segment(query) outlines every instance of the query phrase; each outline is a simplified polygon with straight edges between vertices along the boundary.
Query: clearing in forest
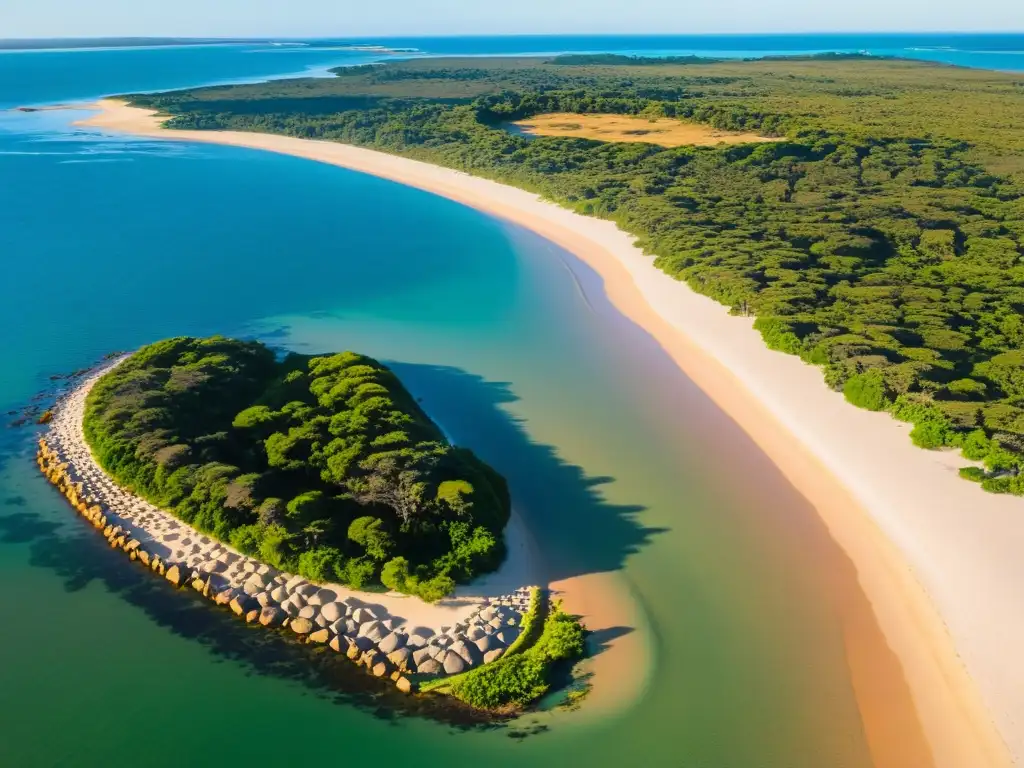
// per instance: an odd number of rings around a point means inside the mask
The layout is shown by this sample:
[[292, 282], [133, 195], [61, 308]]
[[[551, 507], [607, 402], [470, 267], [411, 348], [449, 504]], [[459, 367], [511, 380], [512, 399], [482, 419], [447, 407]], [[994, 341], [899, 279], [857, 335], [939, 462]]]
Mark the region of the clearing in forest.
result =
[[689, 145], [712, 146], [722, 143], [733, 144], [775, 141], [779, 139], [765, 137], [754, 134], [717, 129], [711, 126], [668, 118], [649, 118], [637, 116], [613, 114], [590, 114], [550, 113], [518, 121], [512, 124], [523, 134], [533, 136], [550, 136], [573, 137], [616, 142], [646, 142], [668, 147]]

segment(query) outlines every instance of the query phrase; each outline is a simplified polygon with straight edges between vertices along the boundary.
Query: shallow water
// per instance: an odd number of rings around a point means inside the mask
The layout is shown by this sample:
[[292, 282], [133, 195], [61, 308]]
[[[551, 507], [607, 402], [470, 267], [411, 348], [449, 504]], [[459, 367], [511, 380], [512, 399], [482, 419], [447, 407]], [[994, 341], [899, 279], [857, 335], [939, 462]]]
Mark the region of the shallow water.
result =
[[0, 306], [0, 411], [25, 403], [53, 374], [77, 369], [108, 353], [174, 334], [241, 334], [302, 351], [355, 349], [388, 361], [457, 442], [471, 446], [509, 478], [515, 501], [557, 578], [608, 573], [633, 601], [628, 623], [603, 629], [594, 646], [625, 633], [637, 639], [633, 671], [645, 679], [641, 695], [609, 710], [531, 715], [509, 728], [464, 730], [420, 717], [399, 717], [383, 703], [338, 693], [332, 656], [311, 665], [302, 653], [164, 587], [110, 552], [33, 470], [30, 430], [0, 430], [0, 614], [7, 618], [0, 639], [0, 706], [5, 716], [0, 765], [104, 765], [120, 754], [147, 765], [229, 764], [370, 759], [439, 765], [473, 756], [494, 765], [561, 764], [739, 767], [868, 766], [870, 758], [847, 667], [844, 605], [835, 584], [853, 582], [849, 565], [828, 541], [815, 515], [750, 441], [691, 384], [646, 335], [610, 308], [596, 276], [572, 257], [532, 234], [431, 195], [332, 167], [235, 148], [156, 142], [67, 130], [68, 115], [50, 112], [0, 117], [0, 247], [6, 291]]

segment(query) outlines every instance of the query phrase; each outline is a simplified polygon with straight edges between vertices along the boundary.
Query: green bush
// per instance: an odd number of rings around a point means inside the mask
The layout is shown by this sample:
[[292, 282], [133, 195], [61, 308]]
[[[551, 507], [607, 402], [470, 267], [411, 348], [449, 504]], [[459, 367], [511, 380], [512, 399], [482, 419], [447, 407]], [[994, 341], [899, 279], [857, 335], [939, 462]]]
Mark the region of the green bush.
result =
[[862, 373], [855, 374], [846, 380], [843, 389], [844, 395], [849, 402], [859, 407], [874, 411], [881, 411], [887, 409], [891, 403], [882, 370], [873, 369]]

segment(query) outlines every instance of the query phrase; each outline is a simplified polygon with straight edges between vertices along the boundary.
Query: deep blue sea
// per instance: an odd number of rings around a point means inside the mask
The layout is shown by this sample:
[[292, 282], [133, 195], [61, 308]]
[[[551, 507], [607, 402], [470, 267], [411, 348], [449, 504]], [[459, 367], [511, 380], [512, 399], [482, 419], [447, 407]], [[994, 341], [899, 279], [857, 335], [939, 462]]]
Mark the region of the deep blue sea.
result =
[[[424, 768], [474, 760], [492, 767], [534, 765], [864, 768], [872, 763], [844, 648], [847, 617], [834, 598], [834, 585], [852, 577], [814, 512], [730, 419], [721, 414], [644, 333], [611, 308], [596, 274], [536, 235], [429, 194], [314, 162], [234, 148], [138, 139], [71, 127], [75, 111], [14, 112], [14, 105], [77, 101], [111, 94], [312, 73], [378, 58], [373, 51], [248, 45], [0, 53], [0, 414], [18, 409], [51, 384], [48, 377], [87, 365], [102, 355], [175, 334], [241, 334], [302, 351], [358, 350], [388, 361], [456, 441], [470, 446], [508, 476], [516, 507], [537, 539], [552, 578], [590, 577], [627, 596], [630, 612], [617, 625], [595, 626], [594, 652], [616, 637], [631, 637], [642, 693], [610, 711], [538, 714], [507, 728], [463, 730], [353, 697], [335, 683], [331, 658], [312, 665], [284, 642], [252, 631], [141, 576], [132, 564], [111, 555], [34, 471], [30, 429], [0, 429], [0, 766], [144, 765], [413, 764]], [[875, 36], [567, 37], [373, 40], [426, 55], [612, 51], [636, 53], [741, 55], [832, 50], [869, 50], [1000, 69], [1021, 69], [1024, 36]]]

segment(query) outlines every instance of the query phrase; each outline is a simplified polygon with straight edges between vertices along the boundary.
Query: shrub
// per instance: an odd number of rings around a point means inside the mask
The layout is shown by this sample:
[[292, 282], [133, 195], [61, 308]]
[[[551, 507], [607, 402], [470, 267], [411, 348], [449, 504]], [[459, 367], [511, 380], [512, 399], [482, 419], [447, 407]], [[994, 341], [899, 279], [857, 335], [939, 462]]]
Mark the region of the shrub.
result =
[[849, 402], [859, 407], [874, 411], [881, 411], [887, 409], [891, 402], [882, 371], [878, 369], [873, 369], [862, 373], [855, 374], [847, 379], [843, 387], [844, 395]]
[[965, 479], [981, 483], [986, 479], [986, 474], [983, 469], [976, 467], [963, 467], [959, 469], [959, 475]]
[[313, 582], [325, 582], [337, 578], [336, 566], [341, 560], [341, 552], [335, 548], [329, 547], [316, 547], [300, 554], [298, 560], [298, 574]]
[[380, 579], [383, 585], [391, 590], [398, 591], [406, 591], [407, 584], [409, 577], [409, 563], [407, 559], [403, 557], [397, 557], [385, 564], [382, 569]]
[[261, 545], [263, 540], [263, 530], [258, 524], [252, 524], [239, 527], [232, 531], [229, 538], [230, 544], [236, 549], [244, 554], [251, 556], [256, 556], [259, 554]]

